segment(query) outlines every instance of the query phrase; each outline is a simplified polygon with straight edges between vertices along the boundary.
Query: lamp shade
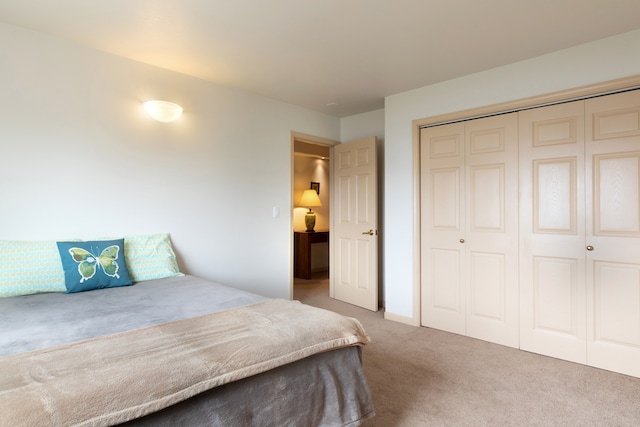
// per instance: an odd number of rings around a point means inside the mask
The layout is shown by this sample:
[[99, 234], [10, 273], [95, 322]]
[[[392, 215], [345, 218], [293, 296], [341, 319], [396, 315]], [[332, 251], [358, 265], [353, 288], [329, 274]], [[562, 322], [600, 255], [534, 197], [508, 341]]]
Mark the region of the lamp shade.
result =
[[300, 200], [299, 205], [304, 207], [308, 207], [323, 206], [316, 191], [312, 189], [307, 189], [309, 190], [305, 190]]
[[156, 120], [162, 122], [170, 122], [174, 121], [181, 115], [183, 110], [181, 106], [177, 104], [171, 102], [159, 100], [152, 100], [144, 103], [145, 109], [150, 116]]

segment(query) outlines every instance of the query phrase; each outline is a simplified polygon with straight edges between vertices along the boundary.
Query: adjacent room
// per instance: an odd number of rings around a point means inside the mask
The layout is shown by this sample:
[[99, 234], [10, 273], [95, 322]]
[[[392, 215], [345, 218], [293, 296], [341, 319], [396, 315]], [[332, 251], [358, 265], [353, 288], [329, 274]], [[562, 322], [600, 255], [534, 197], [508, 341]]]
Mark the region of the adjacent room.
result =
[[442, 426], [636, 426], [640, 422], [640, 125], [640, 0], [495, 0], [297, 1], [291, 0], [81, 1], [0, 0], [0, 330], [0, 425], [13, 425]]

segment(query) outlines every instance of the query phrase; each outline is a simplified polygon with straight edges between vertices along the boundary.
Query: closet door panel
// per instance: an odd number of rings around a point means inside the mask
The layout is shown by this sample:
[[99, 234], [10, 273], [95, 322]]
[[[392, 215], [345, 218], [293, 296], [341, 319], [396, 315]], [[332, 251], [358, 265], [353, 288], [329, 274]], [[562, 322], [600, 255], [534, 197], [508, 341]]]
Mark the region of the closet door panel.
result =
[[594, 366], [640, 377], [640, 91], [639, 90], [586, 100], [587, 134], [586, 138], [587, 172], [587, 194], [592, 194], [587, 200], [587, 269], [587, 311], [588, 319], [587, 342], [587, 363]]
[[[569, 258], [535, 256], [533, 260], [533, 268], [536, 273], [533, 279], [533, 308], [534, 330], [562, 336], [570, 340], [579, 340], [578, 325], [583, 324], [577, 316], [578, 313], [584, 313], [584, 309], [580, 311], [579, 302], [575, 297], [578, 292], [577, 270], [578, 260]], [[584, 354], [580, 359], [584, 361]], [[580, 353], [584, 353], [584, 347]]]
[[593, 201], [594, 236], [613, 236], [640, 237], [640, 207], [638, 203], [638, 196], [640, 175], [639, 171], [640, 151], [635, 152], [611, 154], [594, 154], [593, 159], [593, 174], [594, 178]]
[[504, 232], [505, 226], [505, 178], [505, 164], [496, 164], [494, 165], [478, 165], [469, 167], [470, 183], [470, 226], [469, 230], [475, 232], [493, 232], [500, 233]]
[[472, 252], [469, 254], [470, 264], [469, 280], [470, 284], [470, 303], [469, 312], [471, 317], [470, 322], [472, 323], [479, 320], [490, 322], [495, 322], [503, 324], [506, 320], [505, 313], [504, 297], [506, 284], [504, 279], [505, 273], [505, 258], [503, 254], [499, 254], [482, 252]]
[[466, 300], [464, 287], [465, 281], [465, 259], [464, 246], [460, 242], [465, 233], [465, 223], [463, 219], [465, 204], [464, 173], [464, 124], [450, 124], [421, 130], [421, 199], [422, 203], [421, 216], [421, 315], [422, 325], [465, 335]]
[[[463, 305], [463, 296], [461, 295], [462, 275], [462, 265], [460, 251], [455, 250], [439, 249], [435, 248], [430, 251], [431, 264], [433, 267], [429, 273], [429, 280], [433, 285], [430, 291], [429, 297], [432, 313], [428, 318], [437, 318], [441, 317], [444, 325], [441, 329], [445, 327], [450, 328], [452, 332], [463, 333], [455, 327], [445, 325], [457, 325], [456, 319], [460, 316], [464, 314]], [[439, 324], [439, 320], [431, 320], [431, 325]], [[444, 322], [449, 319], [451, 322]]]
[[584, 101], [569, 103], [523, 111], [519, 112], [520, 175], [520, 346], [524, 350], [586, 364], [586, 318], [584, 195]]
[[533, 228], [533, 233], [544, 234], [575, 235], [578, 222], [576, 201], [577, 185], [576, 165], [577, 157], [535, 159], [532, 164]]
[[517, 114], [513, 113], [465, 122], [466, 160], [466, 218], [465, 257], [467, 309], [466, 324], [467, 335], [476, 338], [513, 347], [519, 347], [518, 327], [519, 321], [518, 290], [518, 149]]
[[607, 342], [624, 346], [631, 346], [640, 347], [640, 314], [637, 309], [638, 301], [640, 301], [640, 266], [627, 264], [598, 261], [594, 263], [594, 339], [598, 342]]
[[460, 180], [460, 173], [462, 172], [459, 167], [432, 169], [430, 172], [430, 180], [431, 186], [430, 191], [432, 204], [429, 205], [432, 231], [451, 231], [455, 233], [461, 231], [460, 218], [460, 207], [459, 203], [461, 195]]

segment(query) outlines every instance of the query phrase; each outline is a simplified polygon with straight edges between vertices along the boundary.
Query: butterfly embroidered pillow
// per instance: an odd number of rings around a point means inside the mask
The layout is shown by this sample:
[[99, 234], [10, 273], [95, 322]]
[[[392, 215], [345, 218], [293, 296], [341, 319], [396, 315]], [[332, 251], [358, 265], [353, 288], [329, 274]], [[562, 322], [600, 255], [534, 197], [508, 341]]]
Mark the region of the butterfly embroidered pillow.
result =
[[68, 293], [78, 292], [111, 287], [127, 286], [132, 284], [124, 256], [124, 238], [123, 239], [109, 240], [78, 242], [57, 242], [65, 278], [65, 285]]

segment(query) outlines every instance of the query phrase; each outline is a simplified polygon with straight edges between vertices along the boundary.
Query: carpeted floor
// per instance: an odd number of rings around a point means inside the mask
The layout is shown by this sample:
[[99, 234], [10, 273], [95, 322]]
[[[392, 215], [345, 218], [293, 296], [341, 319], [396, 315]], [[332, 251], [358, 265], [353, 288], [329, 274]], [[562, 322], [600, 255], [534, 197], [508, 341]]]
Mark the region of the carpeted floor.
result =
[[328, 297], [328, 279], [322, 277], [309, 280], [295, 280], [294, 297], [307, 304], [331, 310], [360, 319], [373, 342], [363, 349], [363, 363], [373, 397], [377, 416], [364, 424], [365, 427], [464, 426], [640, 426], [640, 379], [555, 359], [424, 327], [414, 327], [383, 319], [382, 311], [375, 313], [332, 299]]

